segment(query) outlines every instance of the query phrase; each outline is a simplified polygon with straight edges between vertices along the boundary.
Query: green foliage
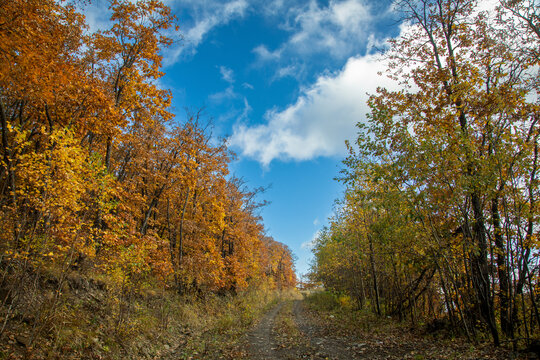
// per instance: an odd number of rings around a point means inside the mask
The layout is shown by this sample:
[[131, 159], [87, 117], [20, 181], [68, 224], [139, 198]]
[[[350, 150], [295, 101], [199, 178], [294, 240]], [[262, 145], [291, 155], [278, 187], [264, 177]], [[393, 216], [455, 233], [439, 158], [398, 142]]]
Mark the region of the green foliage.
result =
[[306, 302], [315, 308], [322, 311], [335, 311], [341, 309], [343, 305], [347, 303], [347, 297], [344, 295], [338, 295], [332, 292], [328, 291], [318, 291], [311, 294], [306, 298]]
[[[443, 0], [419, 2], [405, 0], [397, 3], [404, 16], [410, 21], [408, 31], [393, 41], [387, 56], [389, 61], [388, 74], [401, 82], [402, 87], [395, 91], [380, 89], [370, 97], [367, 123], [359, 123], [359, 135], [354, 145], [348, 144], [350, 154], [345, 160], [341, 180], [347, 187], [328, 228], [321, 232], [316, 243], [312, 278], [330, 289], [345, 292], [355, 299], [360, 308], [368, 306], [377, 314], [409, 319], [414, 324], [443, 318], [452, 324], [454, 330], [465, 333], [470, 339], [490, 334], [495, 344], [499, 344], [502, 335], [510, 340], [524, 339], [523, 346], [539, 334], [538, 287], [537, 258], [531, 255], [539, 251], [538, 236], [538, 100], [531, 95], [539, 93], [538, 82], [531, 77], [531, 66], [538, 66], [538, 58], [534, 53], [540, 41], [536, 25], [529, 20], [536, 16], [530, 1], [506, 3], [497, 9], [497, 20], [489, 13], [479, 11], [475, 1]], [[518, 46], [513, 40], [527, 37], [529, 45]]]

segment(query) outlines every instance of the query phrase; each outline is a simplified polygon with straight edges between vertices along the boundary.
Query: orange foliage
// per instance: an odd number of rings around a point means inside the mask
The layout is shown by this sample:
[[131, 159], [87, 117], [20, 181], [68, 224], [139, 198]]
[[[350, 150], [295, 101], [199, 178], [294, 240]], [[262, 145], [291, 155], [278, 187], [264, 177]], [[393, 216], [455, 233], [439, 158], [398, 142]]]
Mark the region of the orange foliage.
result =
[[11, 0], [3, 3], [0, 9], [0, 90], [1, 149], [0, 170], [0, 224], [4, 230], [0, 236], [0, 251], [8, 261], [28, 260], [30, 264], [92, 265], [107, 272], [123, 284], [158, 283], [175, 287], [180, 291], [192, 288], [200, 290], [240, 290], [265, 278], [280, 287], [293, 286], [295, 281], [291, 253], [285, 246], [266, 237], [253, 200], [258, 191], [247, 190], [237, 178], [230, 178], [228, 166], [232, 156], [225, 144], [213, 141], [196, 115], [183, 122], [175, 121], [170, 109], [171, 93], [156, 86], [154, 81], [162, 76], [160, 49], [171, 44], [170, 29], [176, 27], [176, 20], [167, 6], [156, 0], [133, 2], [118, 0], [110, 1], [112, 28], [86, 36], [84, 18], [74, 7], [52, 0]]

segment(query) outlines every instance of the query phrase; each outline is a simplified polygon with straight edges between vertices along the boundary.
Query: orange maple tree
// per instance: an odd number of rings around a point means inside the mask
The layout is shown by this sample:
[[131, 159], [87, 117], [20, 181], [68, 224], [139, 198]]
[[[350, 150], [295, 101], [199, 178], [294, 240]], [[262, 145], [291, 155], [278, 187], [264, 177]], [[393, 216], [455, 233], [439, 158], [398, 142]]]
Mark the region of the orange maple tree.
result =
[[224, 142], [215, 141], [198, 114], [183, 121], [176, 119], [170, 109], [171, 92], [156, 86], [156, 80], [163, 76], [161, 51], [173, 41], [176, 19], [166, 5], [156, 0], [137, 1], [115, 0], [110, 1], [111, 27], [89, 34], [83, 15], [72, 5], [52, 0], [14, 0], [1, 3], [0, 12], [0, 122], [1, 127], [0, 192], [0, 250], [3, 261], [26, 270], [43, 266], [77, 267], [106, 272], [121, 285], [136, 287], [143, 283], [158, 284], [179, 290], [241, 290], [266, 278], [281, 287], [295, 285], [291, 252], [278, 243], [264, 239], [264, 229], [253, 205], [255, 191], [244, 188], [229, 173], [229, 164], [233, 156]]

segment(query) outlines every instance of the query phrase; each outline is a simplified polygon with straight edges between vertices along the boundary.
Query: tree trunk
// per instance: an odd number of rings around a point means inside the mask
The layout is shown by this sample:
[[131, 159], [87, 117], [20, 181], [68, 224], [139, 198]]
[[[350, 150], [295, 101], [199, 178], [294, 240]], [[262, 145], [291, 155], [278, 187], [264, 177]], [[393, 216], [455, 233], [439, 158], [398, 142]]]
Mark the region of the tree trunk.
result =
[[500, 342], [493, 309], [493, 300], [491, 296], [491, 288], [489, 280], [489, 269], [487, 261], [487, 249], [488, 249], [486, 232], [485, 228], [485, 224], [480, 197], [475, 191], [471, 196], [471, 201], [474, 217], [473, 232], [474, 230], [474, 247], [472, 257], [471, 255], [473, 284], [476, 293], [479, 307], [482, 316], [486, 322], [491, 333], [496, 346], [499, 346]]
[[373, 254], [373, 248], [371, 236], [368, 235], [369, 245], [370, 255], [369, 253], [370, 259], [370, 263], [373, 280], [373, 286], [375, 297], [376, 311], [379, 316], [381, 315], [380, 307], [379, 292], [377, 278], [375, 268], [375, 264]]
[[111, 152], [112, 152], [112, 137], [110, 136], [108, 136], [106, 142], [106, 150], [105, 165], [107, 172], [110, 172]]
[[18, 212], [17, 205], [16, 185], [15, 174], [12, 167], [11, 158], [11, 151], [8, 143], [7, 134], [7, 120], [4, 106], [2, 101], [0, 101], [0, 117], [2, 136], [2, 143], [4, 155], [4, 160], [6, 164], [8, 177], [9, 190], [10, 192], [13, 209], [15, 215], [14, 230], [14, 234], [15, 247], [18, 247], [18, 244], [20, 228], [17, 213]]
[[497, 271], [499, 282], [500, 317], [500, 321], [502, 330], [505, 335], [511, 338], [514, 338], [514, 331], [512, 322], [510, 321], [509, 306], [509, 281], [507, 269], [506, 252], [502, 235], [503, 231], [501, 227], [501, 223], [499, 211], [499, 199], [496, 195], [491, 202], [492, 224], [493, 224], [496, 253]]

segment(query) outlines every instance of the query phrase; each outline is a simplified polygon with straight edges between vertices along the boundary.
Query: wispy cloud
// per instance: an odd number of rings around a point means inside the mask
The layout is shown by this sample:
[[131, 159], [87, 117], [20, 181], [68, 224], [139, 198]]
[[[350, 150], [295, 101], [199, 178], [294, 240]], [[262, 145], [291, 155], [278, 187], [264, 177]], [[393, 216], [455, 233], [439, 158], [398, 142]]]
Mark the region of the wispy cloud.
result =
[[[240, 98], [240, 94], [234, 98], [236, 99], [231, 99], [228, 103], [227, 111], [221, 112], [217, 118], [217, 124], [222, 124], [219, 126], [223, 126], [223, 125], [233, 121], [243, 121], [248, 119], [251, 112], [252, 112], [252, 108], [248, 101], [246, 97]], [[225, 132], [228, 131], [228, 126], [227, 129], [221, 129]]]
[[343, 58], [355, 53], [359, 47], [365, 44], [370, 33], [369, 29], [375, 18], [365, 0], [345, 0], [341, 1], [331, 0], [327, 6], [321, 5], [316, 1], [312, 0], [307, 4], [290, 8], [285, 16], [286, 20], [281, 26], [292, 34], [278, 49], [270, 50], [264, 45], [260, 45], [253, 50], [258, 56], [258, 61], [277, 61], [285, 54], [294, 54], [302, 56], [323, 53], [335, 58]]
[[[226, 1], [218, 0], [165, 0], [166, 5], [170, 6], [174, 13], [181, 12], [188, 15], [191, 19], [187, 20], [184, 16], [180, 16], [180, 31], [183, 41], [174, 44], [171, 48], [165, 49], [164, 54], [164, 66], [170, 66], [177, 62], [183, 54], [188, 54], [192, 55], [196, 53], [198, 47], [212, 30], [219, 26], [225, 25], [234, 19], [243, 17], [246, 13], [250, 5], [248, 0], [230, 0]], [[105, 0], [96, 0], [86, 4], [83, 2], [78, 5], [79, 9], [85, 16], [90, 32], [108, 29], [111, 24], [110, 19], [111, 13], [108, 9], [109, 3]], [[175, 38], [179, 35], [171, 35]]]
[[233, 86], [231, 85], [224, 90], [217, 93], [216, 93], [209, 95], [208, 99], [213, 102], [216, 103], [220, 103], [226, 100], [234, 99], [239, 97], [239, 94], [235, 91]]
[[235, 82], [234, 75], [234, 71], [231, 69], [224, 66], [220, 66], [220, 73], [222, 77], [223, 80], [231, 84]]
[[252, 110], [252, 107], [250, 106], [246, 97], [243, 98], [244, 106], [244, 107], [242, 112], [239, 118], [241, 120], [247, 119], [249, 115]]
[[352, 46], [356, 46], [365, 35], [365, 31], [371, 22], [372, 16], [368, 6], [361, 0], [347, 0], [343, 1], [330, 1], [327, 7], [321, 7], [316, 1], [311, 1], [308, 7], [303, 9], [298, 9], [294, 21], [294, 27], [298, 29], [289, 40], [289, 45], [298, 51], [310, 53], [311, 52], [330, 51], [328, 55], [337, 56], [342, 56], [350, 51]]
[[[169, 66], [177, 62], [183, 54], [195, 54], [199, 45], [203, 41], [210, 31], [219, 26], [224, 25], [236, 18], [243, 17], [248, 9], [249, 5], [247, 0], [215, 1], [200, 1], [184, 0], [179, 3], [188, 9], [188, 13], [193, 17], [193, 22], [185, 28], [181, 27], [183, 35], [183, 42], [166, 51], [164, 55], [164, 65]], [[171, 4], [174, 10], [176, 4]]]
[[264, 45], [259, 45], [253, 49], [253, 52], [257, 55], [260, 60], [264, 61], [277, 60], [281, 57], [282, 49], [278, 49], [273, 51], [271, 51]]
[[110, 19], [112, 12], [108, 9], [109, 3], [103, 0], [97, 0], [88, 3], [86, 2], [77, 2], [76, 5], [78, 9], [85, 17], [86, 22], [89, 28], [89, 32], [93, 33], [99, 30], [105, 30], [111, 27], [111, 23]]
[[299, 66], [295, 64], [296, 65], [290, 65], [279, 68], [276, 72], [273, 78], [273, 80], [281, 79], [287, 77], [297, 78], [302, 72], [303, 70]]
[[305, 250], [311, 250], [315, 248], [317, 239], [318, 239], [320, 232], [321, 231], [316, 231], [313, 235], [311, 239], [303, 242], [300, 247]]
[[367, 41], [366, 50], [366, 54], [376, 53], [385, 49], [389, 47], [388, 39], [377, 39], [373, 33], [371, 34], [370, 34]]

